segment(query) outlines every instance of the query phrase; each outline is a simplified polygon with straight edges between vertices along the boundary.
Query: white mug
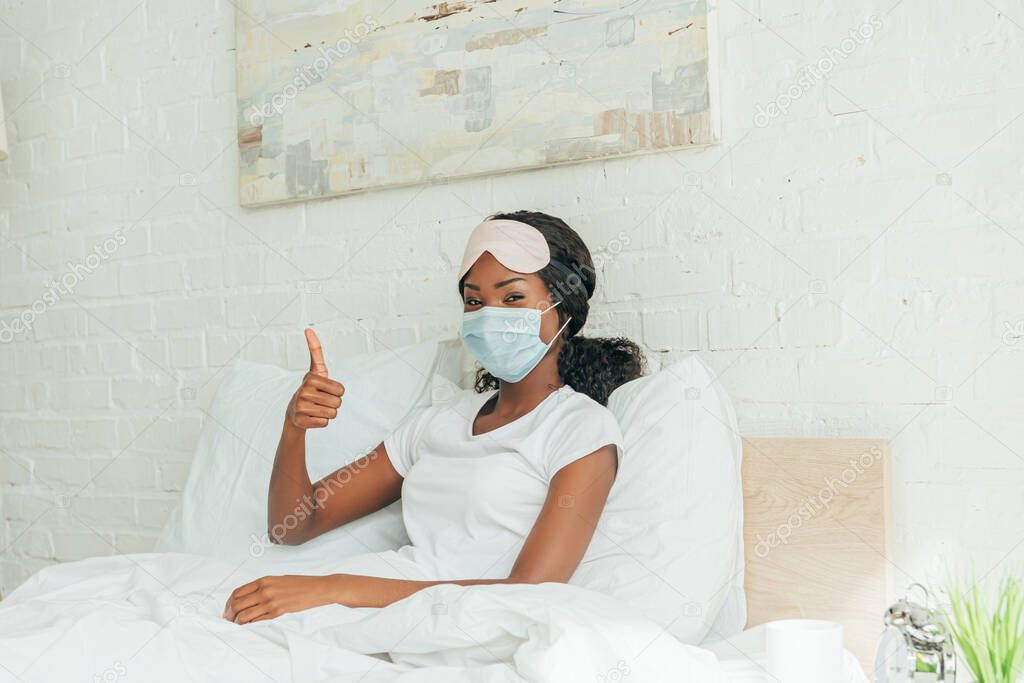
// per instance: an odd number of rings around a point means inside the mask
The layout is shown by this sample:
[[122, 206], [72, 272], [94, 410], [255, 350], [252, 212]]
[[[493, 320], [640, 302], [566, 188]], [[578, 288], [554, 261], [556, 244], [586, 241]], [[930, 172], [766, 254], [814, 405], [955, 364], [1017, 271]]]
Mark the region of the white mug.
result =
[[843, 629], [841, 624], [823, 620], [801, 619], [789, 619], [766, 623], [767, 672], [781, 683], [843, 683]]

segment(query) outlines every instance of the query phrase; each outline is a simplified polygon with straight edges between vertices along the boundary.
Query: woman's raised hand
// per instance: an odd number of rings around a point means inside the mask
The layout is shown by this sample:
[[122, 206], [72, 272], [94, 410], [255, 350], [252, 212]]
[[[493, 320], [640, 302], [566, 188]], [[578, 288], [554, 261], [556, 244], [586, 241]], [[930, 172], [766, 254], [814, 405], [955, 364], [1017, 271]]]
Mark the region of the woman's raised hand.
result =
[[310, 368], [304, 377], [301, 385], [292, 398], [287, 409], [287, 419], [290, 424], [300, 429], [319, 428], [326, 427], [330, 420], [337, 416], [345, 389], [342, 383], [329, 379], [320, 341], [312, 329], [306, 328], [305, 333], [310, 355]]

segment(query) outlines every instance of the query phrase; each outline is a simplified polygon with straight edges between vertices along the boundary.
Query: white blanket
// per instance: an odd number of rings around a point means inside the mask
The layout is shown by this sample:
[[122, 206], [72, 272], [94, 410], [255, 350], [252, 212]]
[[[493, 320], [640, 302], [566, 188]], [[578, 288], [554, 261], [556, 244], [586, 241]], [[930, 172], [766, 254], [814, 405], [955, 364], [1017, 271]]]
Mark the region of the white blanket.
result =
[[503, 682], [510, 681], [613, 683], [624, 680], [716, 683], [725, 680], [716, 656], [707, 650], [682, 644], [658, 626], [602, 594], [563, 584], [478, 586], [469, 588], [447, 585], [433, 587], [381, 610], [326, 606], [240, 627], [220, 616], [231, 589], [266, 572], [185, 554], [158, 553], [99, 558], [55, 566], [39, 572], [0, 604], [0, 682], [69, 681], [123, 682], [244, 681], [379, 683], [388, 682]]

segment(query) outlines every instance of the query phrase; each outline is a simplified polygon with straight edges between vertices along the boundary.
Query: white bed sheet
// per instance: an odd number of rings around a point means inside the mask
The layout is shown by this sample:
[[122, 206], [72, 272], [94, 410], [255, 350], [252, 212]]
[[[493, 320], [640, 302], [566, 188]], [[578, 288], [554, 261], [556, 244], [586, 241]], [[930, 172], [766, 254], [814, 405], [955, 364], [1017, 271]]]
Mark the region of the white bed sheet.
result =
[[[563, 584], [477, 586], [468, 589], [449, 584], [433, 587], [383, 609], [351, 609], [333, 604], [241, 627], [220, 617], [226, 597], [235, 586], [266, 573], [270, 567], [256, 563], [237, 564], [178, 553], [152, 553], [90, 559], [51, 567], [36, 574], [0, 604], [0, 683], [81, 680], [168, 682], [245, 680], [308, 683], [476, 683], [509, 682], [560, 683], [629, 680], [651, 683], [747, 683], [766, 679], [749, 677], [751, 660], [735, 651], [751, 644], [735, 639], [713, 646], [725, 655], [721, 663], [711, 650], [682, 644], [658, 625], [638, 615], [614, 599], [586, 589]], [[407, 568], [400, 553], [351, 558], [321, 570], [402, 574]], [[277, 566], [286, 571], [315, 567]]]

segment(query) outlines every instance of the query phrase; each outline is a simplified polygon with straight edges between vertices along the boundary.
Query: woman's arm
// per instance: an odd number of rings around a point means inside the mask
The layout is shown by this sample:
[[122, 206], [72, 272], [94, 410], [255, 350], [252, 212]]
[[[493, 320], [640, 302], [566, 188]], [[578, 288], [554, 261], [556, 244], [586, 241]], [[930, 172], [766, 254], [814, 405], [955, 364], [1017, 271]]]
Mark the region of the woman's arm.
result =
[[232, 593], [225, 608], [224, 617], [239, 624], [271, 619], [282, 614], [334, 603], [355, 607], [382, 607], [407, 597], [425, 588], [440, 584], [475, 585], [556, 582], [568, 582], [586, 552], [614, 480], [617, 467], [616, 446], [607, 445], [562, 468], [552, 479], [544, 505], [507, 579], [468, 579], [437, 581], [417, 581], [344, 574], [321, 576], [268, 576], [241, 586]]
[[272, 542], [290, 545], [300, 544], [320, 534], [386, 506], [399, 498], [403, 479], [393, 467], [382, 444], [365, 456], [314, 483], [310, 481], [306, 465], [305, 438], [307, 429], [324, 427], [336, 416], [341, 405], [345, 387], [339, 382], [329, 379], [320, 342], [312, 329], [306, 329], [306, 336], [311, 358], [309, 371], [289, 403], [273, 466], [268, 494], [268, 537]]

